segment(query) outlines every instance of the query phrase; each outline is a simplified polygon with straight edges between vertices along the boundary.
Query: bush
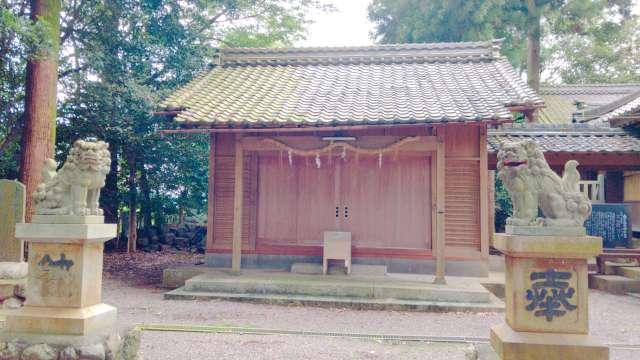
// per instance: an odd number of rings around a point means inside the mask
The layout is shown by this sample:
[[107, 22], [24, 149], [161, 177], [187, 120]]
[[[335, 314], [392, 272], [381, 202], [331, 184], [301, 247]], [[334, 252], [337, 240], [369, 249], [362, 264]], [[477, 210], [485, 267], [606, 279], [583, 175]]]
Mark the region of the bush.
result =
[[506, 220], [512, 213], [512, 203], [511, 198], [504, 185], [500, 179], [496, 175], [495, 180], [495, 232], [504, 232]]

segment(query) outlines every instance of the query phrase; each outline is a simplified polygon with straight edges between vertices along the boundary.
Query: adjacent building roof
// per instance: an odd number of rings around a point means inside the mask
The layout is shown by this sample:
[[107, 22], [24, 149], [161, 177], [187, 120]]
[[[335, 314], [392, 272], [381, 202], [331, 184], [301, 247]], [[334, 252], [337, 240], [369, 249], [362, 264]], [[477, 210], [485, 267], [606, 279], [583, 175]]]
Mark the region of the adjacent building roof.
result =
[[[539, 123], [560, 124], [564, 124], [584, 120], [578, 116], [573, 114], [580, 111], [588, 111], [609, 105], [635, 92], [640, 91], [640, 83], [630, 83], [628, 84], [596, 84], [546, 85], [542, 86], [539, 92], [545, 102], [545, 108], [539, 110], [538, 119]], [[577, 108], [580, 103], [581, 109]]]
[[529, 139], [535, 141], [545, 152], [564, 153], [627, 153], [640, 152], [640, 139], [634, 137], [621, 129], [606, 127], [595, 127], [591, 125], [582, 124], [551, 125], [547, 124], [517, 124], [512, 125], [506, 125], [497, 130], [488, 130], [488, 146], [489, 152], [497, 152], [502, 141], [520, 141]]
[[640, 121], [640, 90], [628, 95], [612, 103], [589, 111], [584, 112], [581, 116], [581, 121], [603, 125], [626, 126]]
[[470, 122], [475, 121], [511, 121], [510, 108], [530, 109], [542, 106], [544, 102], [520, 78], [506, 59], [499, 55], [500, 45], [498, 41], [483, 42], [386, 45], [361, 47], [317, 48], [279, 48], [274, 49], [244, 48], [221, 49], [211, 68], [177, 91], [162, 103], [165, 110], [177, 111], [176, 121], [186, 124], [227, 127], [313, 126], [347, 124]]

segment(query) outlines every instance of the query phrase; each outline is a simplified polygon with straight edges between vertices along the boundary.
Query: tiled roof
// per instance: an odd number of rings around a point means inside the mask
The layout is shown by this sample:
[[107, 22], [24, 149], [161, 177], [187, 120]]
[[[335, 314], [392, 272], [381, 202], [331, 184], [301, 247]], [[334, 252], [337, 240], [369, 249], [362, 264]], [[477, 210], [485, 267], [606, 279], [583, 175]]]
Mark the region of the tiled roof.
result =
[[613, 128], [602, 128], [584, 124], [551, 125], [533, 124], [506, 126], [498, 130], [489, 130], [488, 135], [488, 146], [489, 152], [497, 152], [502, 141], [519, 141], [529, 139], [534, 140], [545, 152], [566, 153], [621, 153], [640, 152], [640, 140], [630, 135], [621, 129]]
[[538, 119], [540, 123], [562, 124], [571, 123], [574, 118], [574, 113], [579, 110], [576, 105], [577, 102], [581, 103], [584, 111], [587, 111], [611, 104], [632, 93], [640, 91], [640, 83], [631, 83], [627, 84], [599, 84], [545, 85], [541, 86], [539, 93], [545, 102], [546, 107], [539, 110]]
[[542, 106], [542, 100], [525, 84], [507, 61], [499, 55], [499, 41], [486, 42], [415, 44], [335, 48], [221, 49], [212, 67], [165, 100], [162, 105], [167, 110], [179, 110], [175, 120], [184, 124], [217, 126], [221, 127], [304, 126], [351, 124], [458, 122], [490, 120], [505, 121], [512, 119], [509, 107], [532, 108]]
[[640, 117], [640, 90], [620, 99], [610, 104], [605, 105], [598, 108], [586, 111], [577, 118], [582, 122], [587, 122], [591, 124], [608, 125], [612, 122], [619, 126], [625, 125], [632, 122], [637, 122]]

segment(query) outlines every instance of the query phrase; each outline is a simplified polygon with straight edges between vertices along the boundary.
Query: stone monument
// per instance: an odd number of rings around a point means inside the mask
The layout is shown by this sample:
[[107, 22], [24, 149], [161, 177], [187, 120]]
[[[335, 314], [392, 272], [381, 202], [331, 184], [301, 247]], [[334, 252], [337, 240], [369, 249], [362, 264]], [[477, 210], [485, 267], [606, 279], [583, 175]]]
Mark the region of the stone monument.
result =
[[0, 304], [5, 308], [16, 308], [21, 306], [24, 294], [24, 285], [26, 284], [27, 268], [27, 263], [23, 261], [24, 247], [23, 241], [15, 238], [14, 234], [16, 224], [24, 222], [25, 208], [25, 189], [24, 185], [16, 181], [2, 179], [0, 182]]
[[588, 334], [588, 302], [587, 259], [602, 252], [602, 241], [600, 237], [587, 236], [583, 224], [591, 211], [591, 203], [578, 189], [580, 176], [577, 170], [578, 162], [571, 160], [565, 164], [564, 173], [561, 178], [551, 170], [537, 144], [532, 141], [503, 143], [498, 154], [498, 175], [511, 195], [513, 206], [513, 214], [507, 221], [505, 232], [494, 234], [494, 246], [506, 255], [505, 292], [506, 323], [491, 328], [491, 344], [501, 359], [510, 360], [543, 359], [547, 360], [596, 359], [609, 359], [609, 349]]
[[46, 161], [43, 173], [44, 182], [39, 185], [33, 195], [34, 213], [32, 223], [16, 224], [15, 237], [29, 243], [26, 303], [21, 309], [2, 310], [7, 319], [4, 332], [0, 333], [0, 340], [8, 343], [0, 353], [0, 358], [12, 359], [45, 347], [52, 360], [63, 354], [79, 354], [91, 352], [97, 359], [114, 358], [119, 341], [115, 328], [116, 308], [101, 302], [103, 252], [104, 242], [116, 236], [116, 224], [106, 224], [98, 204], [100, 192], [110, 167], [110, 154], [106, 142], [77, 140], [74, 144], [63, 167], [57, 171], [55, 162], [50, 159]]

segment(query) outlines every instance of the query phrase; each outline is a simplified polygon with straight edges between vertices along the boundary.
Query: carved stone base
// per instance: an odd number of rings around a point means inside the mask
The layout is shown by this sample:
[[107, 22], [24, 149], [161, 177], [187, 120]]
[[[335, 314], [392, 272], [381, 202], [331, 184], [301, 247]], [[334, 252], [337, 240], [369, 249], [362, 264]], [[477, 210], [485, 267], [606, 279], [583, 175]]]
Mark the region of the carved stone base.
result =
[[61, 308], [47, 307], [25, 306], [16, 310], [4, 310], [0, 311], [1, 314], [6, 316], [6, 330], [15, 333], [31, 333], [46, 334], [69, 335], [84, 335], [101, 332], [101, 330], [114, 328], [117, 312], [116, 308], [106, 304], [102, 303], [81, 308]]
[[512, 235], [519, 235], [542, 236], [586, 236], [586, 229], [583, 227], [575, 227], [543, 226], [521, 226], [505, 225], [505, 233]]
[[[139, 342], [139, 331], [120, 334], [113, 330], [83, 336], [17, 333], [5, 331], [0, 331], [0, 359], [12, 360], [49, 358], [54, 359], [103, 359], [107, 360], [122, 359], [133, 359], [134, 357], [128, 355], [137, 353]], [[124, 348], [134, 346], [128, 351]]]
[[69, 215], [33, 215], [31, 222], [33, 223], [56, 224], [104, 224], [104, 216], [90, 215], [85, 216]]
[[609, 349], [603, 344], [588, 335], [576, 334], [543, 333], [523, 332], [517, 332], [512, 329], [506, 324], [503, 324], [492, 327], [491, 332], [491, 344], [501, 360], [582, 360], [586, 359], [593, 360], [604, 360], [609, 359]]

